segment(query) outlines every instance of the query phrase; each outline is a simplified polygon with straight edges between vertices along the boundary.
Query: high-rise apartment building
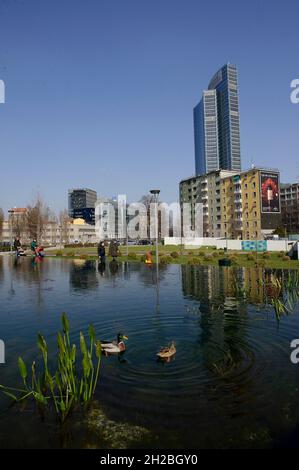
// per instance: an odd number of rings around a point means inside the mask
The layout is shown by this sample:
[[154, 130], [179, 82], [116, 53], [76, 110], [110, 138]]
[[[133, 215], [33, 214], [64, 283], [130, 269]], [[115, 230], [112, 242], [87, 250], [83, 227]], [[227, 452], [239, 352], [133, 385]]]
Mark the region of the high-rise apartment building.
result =
[[203, 91], [203, 96], [200, 102], [194, 109], [195, 168], [197, 175], [205, 174], [211, 171], [224, 170], [241, 171], [240, 135], [239, 112], [238, 87], [238, 75], [236, 66], [231, 64], [226, 64], [215, 74], [210, 83], [207, 91]]
[[281, 197], [282, 219], [282, 224], [286, 229], [288, 233], [299, 234], [299, 183], [295, 183], [293, 184], [285, 184], [281, 185]]
[[275, 170], [256, 168], [242, 172], [220, 170], [203, 175], [189, 178], [180, 182], [180, 203], [190, 203], [191, 219], [191, 225], [195, 227], [195, 203], [203, 203], [203, 233], [205, 237], [225, 238], [251, 240], [260, 240], [271, 234], [281, 223], [280, 193], [279, 172]]

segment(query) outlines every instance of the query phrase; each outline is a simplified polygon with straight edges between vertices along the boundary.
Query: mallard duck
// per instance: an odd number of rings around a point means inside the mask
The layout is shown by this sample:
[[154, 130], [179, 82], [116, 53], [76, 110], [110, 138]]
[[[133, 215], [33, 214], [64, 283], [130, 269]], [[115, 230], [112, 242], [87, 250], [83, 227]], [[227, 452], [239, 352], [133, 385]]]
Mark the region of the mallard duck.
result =
[[128, 339], [129, 338], [121, 333], [118, 333], [116, 341], [102, 341], [101, 344], [102, 351], [107, 355], [110, 354], [117, 354], [121, 353], [125, 351], [126, 347], [124, 340]]
[[169, 361], [176, 353], [176, 349], [174, 341], [172, 341], [172, 343], [165, 347], [161, 348], [157, 355], [159, 359]]

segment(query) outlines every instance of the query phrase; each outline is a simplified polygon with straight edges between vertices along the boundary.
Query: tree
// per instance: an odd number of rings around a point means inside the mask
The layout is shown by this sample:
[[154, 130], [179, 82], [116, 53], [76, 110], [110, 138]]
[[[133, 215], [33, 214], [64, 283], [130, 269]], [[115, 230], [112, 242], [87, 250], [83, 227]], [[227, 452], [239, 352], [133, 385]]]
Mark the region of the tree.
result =
[[286, 226], [281, 226], [277, 227], [273, 233], [274, 235], [278, 235], [281, 238], [285, 238], [285, 237], [287, 234]]
[[28, 205], [26, 214], [28, 231], [31, 239], [35, 239], [39, 241], [42, 240], [43, 235], [45, 228], [46, 223], [48, 222], [51, 216], [51, 212], [48, 206], [43, 202], [42, 198], [38, 195], [33, 205]]
[[69, 216], [68, 211], [65, 209], [59, 213], [59, 218], [60, 238], [60, 242], [61, 244], [65, 243], [69, 243], [69, 225], [72, 219]]
[[13, 236], [22, 238], [26, 233], [27, 236], [27, 218], [26, 211], [22, 212], [18, 211], [19, 212], [10, 212], [9, 217], [9, 225]]

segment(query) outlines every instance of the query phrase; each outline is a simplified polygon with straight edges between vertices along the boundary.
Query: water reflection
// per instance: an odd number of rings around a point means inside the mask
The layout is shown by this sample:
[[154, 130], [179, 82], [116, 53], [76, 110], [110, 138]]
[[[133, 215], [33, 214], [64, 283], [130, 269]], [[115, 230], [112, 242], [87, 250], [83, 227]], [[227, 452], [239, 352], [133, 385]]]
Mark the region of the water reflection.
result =
[[[94, 324], [98, 337], [102, 339], [113, 339], [118, 331], [123, 331], [130, 337], [124, 357], [104, 358], [98, 398], [111, 419], [136, 422], [152, 430], [166, 446], [205, 447], [205, 438], [214, 446], [228, 446], [242, 441], [244, 431], [244, 442], [252, 443], [252, 435], [259, 441], [261, 434], [256, 429], [261, 421], [277, 436], [281, 435], [281, 422], [289, 430], [284, 413], [288, 409], [288, 416], [298, 416], [296, 390], [298, 386], [298, 372], [289, 364], [289, 345], [299, 327], [298, 314], [284, 319], [278, 329], [271, 302], [273, 298], [285, 299], [285, 284], [297, 276], [293, 272], [256, 269], [180, 266], [173, 265], [160, 267], [159, 276], [159, 302], [156, 302], [157, 288], [156, 269], [137, 263], [102, 264], [97, 261], [60, 259], [46, 259], [34, 266], [29, 259], [22, 259], [17, 263], [10, 257], [0, 260], [2, 310], [0, 314], [1, 334], [7, 338], [7, 352], [11, 364], [15, 364], [19, 355], [24, 355], [27, 363], [37, 357], [36, 333], [41, 330], [49, 339], [49, 350], [55, 351], [57, 330], [60, 326], [60, 315], [63, 310], [69, 313], [75, 341], [79, 331], [86, 331], [90, 322]], [[156, 351], [175, 340], [177, 351], [174, 360], [166, 364], [157, 364]], [[10, 425], [9, 443], [19, 438], [26, 440], [26, 422], [21, 433], [19, 423], [24, 423], [23, 416], [16, 415]], [[14, 367], [4, 369], [5, 383], [13, 383]], [[41, 433], [32, 431], [40, 428], [33, 426], [30, 435], [34, 441]], [[0, 423], [0, 435], [7, 435], [6, 425]], [[6, 295], [12, 284], [14, 296]], [[169, 431], [165, 437], [165, 421]]]

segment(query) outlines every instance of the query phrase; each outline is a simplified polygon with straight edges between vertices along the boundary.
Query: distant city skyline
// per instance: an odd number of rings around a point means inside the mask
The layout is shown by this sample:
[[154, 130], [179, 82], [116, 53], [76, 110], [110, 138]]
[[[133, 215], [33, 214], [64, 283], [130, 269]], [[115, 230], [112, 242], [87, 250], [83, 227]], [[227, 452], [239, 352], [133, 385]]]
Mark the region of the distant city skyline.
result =
[[299, 4], [294, 0], [282, 4], [253, 1], [240, 7], [238, 1], [216, 2], [211, 30], [210, 5], [193, 0], [187, 3], [176, 0], [153, 1], [149, 4], [137, 1], [108, 3], [92, 0], [86, 3], [78, 0], [54, 2], [33, 1], [0, 2], [0, 78], [5, 84], [5, 103], [0, 105], [0, 148], [2, 180], [0, 190], [0, 205], [6, 212], [9, 207], [21, 207], [31, 202], [38, 191], [55, 212], [67, 207], [66, 191], [71, 187], [91, 187], [104, 196], [126, 194], [129, 201], [136, 201], [152, 187], [161, 188], [161, 199], [167, 202], [178, 201], [178, 182], [194, 173], [194, 144], [192, 111], [215, 71], [228, 62], [236, 64], [239, 70], [242, 169], [252, 165], [280, 168], [282, 182], [297, 182], [299, 175], [298, 141], [299, 129], [299, 106], [292, 103], [290, 99], [292, 81], [299, 78], [298, 63], [295, 48], [299, 35], [297, 24]]

